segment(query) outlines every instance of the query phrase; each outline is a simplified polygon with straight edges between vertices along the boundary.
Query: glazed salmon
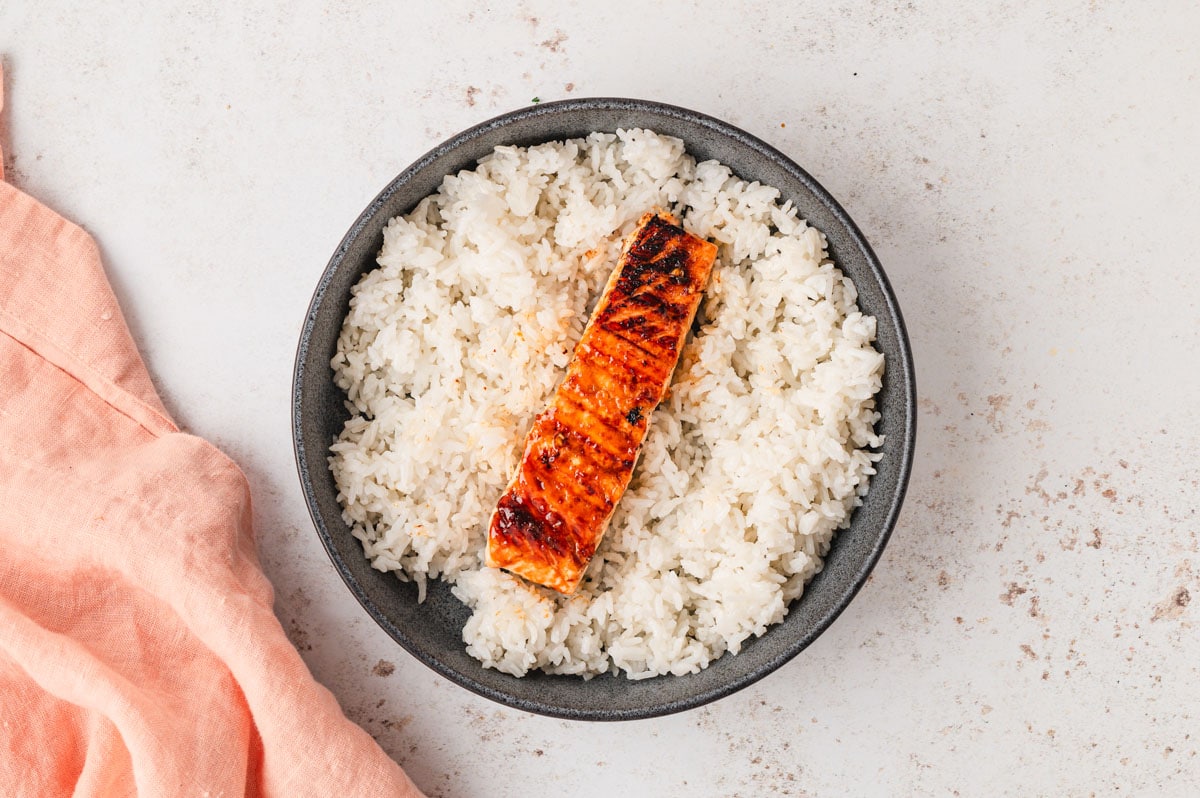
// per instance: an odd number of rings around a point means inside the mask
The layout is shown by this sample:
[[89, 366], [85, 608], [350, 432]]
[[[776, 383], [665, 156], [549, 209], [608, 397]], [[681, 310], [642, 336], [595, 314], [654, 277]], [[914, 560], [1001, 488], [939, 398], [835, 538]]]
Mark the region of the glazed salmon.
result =
[[630, 480], [653, 412], [665, 393], [713, 267], [718, 247], [683, 230], [669, 214], [652, 212], [645, 215], [625, 241], [621, 255], [548, 408], [536, 417], [515, 475], [500, 499], [489, 523], [486, 563], [568, 595], [576, 590]]

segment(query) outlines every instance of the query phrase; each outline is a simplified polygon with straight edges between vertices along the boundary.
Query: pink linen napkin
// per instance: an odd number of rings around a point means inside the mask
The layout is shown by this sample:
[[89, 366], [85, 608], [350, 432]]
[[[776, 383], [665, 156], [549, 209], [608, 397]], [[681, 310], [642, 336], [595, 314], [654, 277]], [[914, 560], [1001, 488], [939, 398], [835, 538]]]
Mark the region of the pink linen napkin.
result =
[[367, 734], [344, 717], [334, 697], [315, 681], [272, 613], [272, 589], [256, 559], [247, 482], [237, 466], [204, 440], [179, 432], [159, 400], [102, 270], [95, 244], [86, 233], [6, 182], [0, 170], [0, 732], [0, 796], [420, 796], [418, 790]]

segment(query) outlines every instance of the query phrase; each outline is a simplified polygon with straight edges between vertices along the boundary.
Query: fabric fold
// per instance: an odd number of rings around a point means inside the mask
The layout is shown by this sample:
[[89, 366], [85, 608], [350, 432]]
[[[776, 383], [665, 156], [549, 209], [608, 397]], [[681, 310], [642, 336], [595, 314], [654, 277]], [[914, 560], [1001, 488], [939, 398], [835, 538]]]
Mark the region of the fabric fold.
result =
[[106, 278], [95, 243], [88, 234], [8, 183], [0, 182], [0, 547], [0, 794], [15, 796], [261, 796], [420, 796], [419, 792], [367, 733], [346, 719], [332, 694], [315, 681], [272, 612], [272, 589], [256, 558], [249, 487], [238, 466], [201, 438], [179, 432], [159, 399]]

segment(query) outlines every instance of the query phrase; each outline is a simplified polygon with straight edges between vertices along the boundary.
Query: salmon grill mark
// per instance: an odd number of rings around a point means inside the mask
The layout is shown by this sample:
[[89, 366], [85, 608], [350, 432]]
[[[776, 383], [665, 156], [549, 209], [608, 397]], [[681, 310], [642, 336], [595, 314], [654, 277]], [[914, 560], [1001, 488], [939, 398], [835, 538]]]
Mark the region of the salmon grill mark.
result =
[[489, 526], [486, 562], [568, 595], [576, 589], [630, 479], [648, 428], [648, 417], [662, 399], [696, 313], [716, 256], [716, 246], [687, 233], [664, 214], [652, 213], [644, 216], [626, 242], [616, 267], [581, 338], [549, 408], [535, 419], [516, 473], [496, 507]]
[[493, 524], [493, 533], [502, 539], [519, 540], [525, 545], [527, 555], [531, 553], [545, 560], [568, 558], [577, 563], [584, 562], [570, 535], [564, 533], [566, 526], [562, 518], [544, 509], [540, 512], [523, 501], [522, 497], [506, 494], [497, 505], [496, 520]]
[[588, 436], [588, 443], [592, 448], [604, 452], [614, 458], [624, 460], [636, 456], [637, 446], [626, 432], [617, 428], [606, 411], [610, 403], [605, 403], [605, 407], [588, 407], [586, 401], [568, 391], [563, 391], [561, 407], [556, 409], [556, 416], [568, 421], [572, 426], [593, 430]]

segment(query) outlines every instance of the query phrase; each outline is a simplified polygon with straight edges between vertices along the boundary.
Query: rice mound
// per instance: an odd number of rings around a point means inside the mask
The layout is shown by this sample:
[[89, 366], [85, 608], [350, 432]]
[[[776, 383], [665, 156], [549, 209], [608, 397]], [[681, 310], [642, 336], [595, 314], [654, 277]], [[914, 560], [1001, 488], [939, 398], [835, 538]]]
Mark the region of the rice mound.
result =
[[[498, 147], [472, 170], [451, 175], [410, 213], [387, 223], [377, 267], [356, 284], [332, 366], [351, 413], [328, 458], [347, 521], [375, 567], [417, 582], [423, 599], [427, 578], [447, 579], [472, 613], [462, 633], [469, 653], [485, 665], [518, 676], [532, 669], [585, 676], [612, 671], [636, 678], [695, 672], [782, 620], [866, 491], [882, 441], [872, 428], [885, 359], [873, 346], [876, 320], [859, 312], [855, 287], [827, 257], [825, 239], [770, 187], [741, 180], [716, 161], [696, 163], [679, 140], [636, 128], [525, 148]], [[618, 255], [622, 239], [647, 209], [671, 209], [685, 228], [720, 245], [718, 263], [668, 394], [654, 414], [637, 468], [579, 591], [566, 598], [483, 564], [487, 523], [519, 459], [531, 421], [547, 404]]]

